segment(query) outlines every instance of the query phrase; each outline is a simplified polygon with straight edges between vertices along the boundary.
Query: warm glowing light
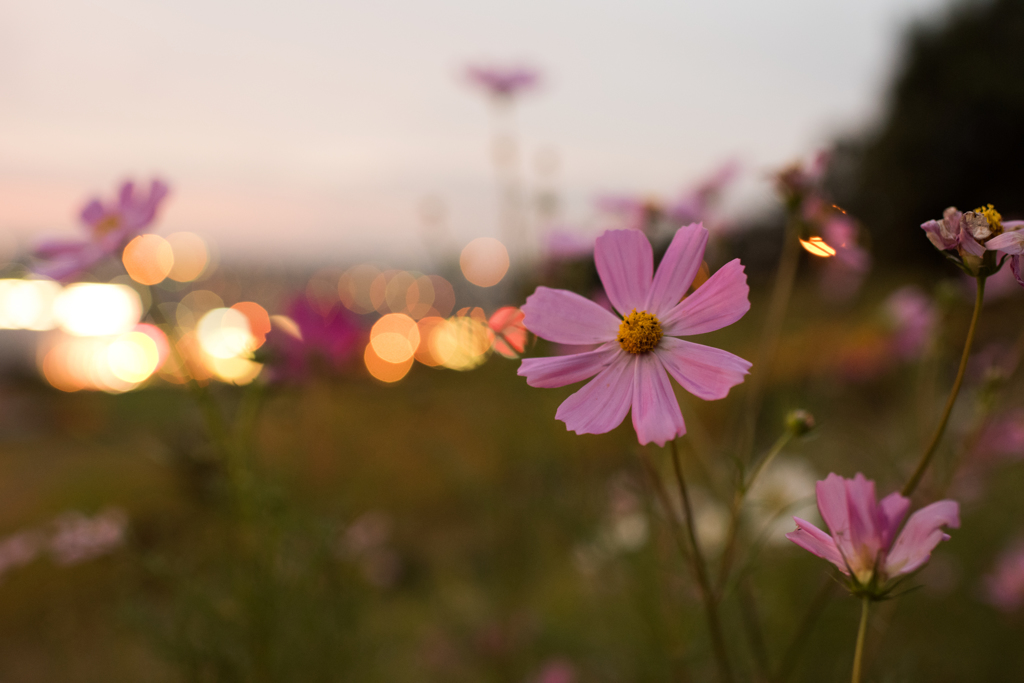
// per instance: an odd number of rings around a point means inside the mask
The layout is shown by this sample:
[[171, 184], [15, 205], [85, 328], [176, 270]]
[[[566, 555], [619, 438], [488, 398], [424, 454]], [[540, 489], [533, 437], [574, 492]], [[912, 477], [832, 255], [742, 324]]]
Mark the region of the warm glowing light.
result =
[[222, 381], [238, 385], [250, 384], [259, 374], [262, 369], [262, 364], [243, 358], [220, 358], [207, 356], [203, 359], [206, 366], [216, 377]]
[[292, 337], [301, 341], [303, 338], [301, 329], [295, 321], [288, 317], [283, 315], [274, 315], [269, 317], [273, 328], [278, 329]]
[[167, 236], [166, 240], [172, 248], [173, 264], [168, 274], [169, 278], [178, 282], [191, 282], [201, 277], [206, 270], [209, 263], [209, 252], [205, 241], [197, 235], [187, 232], [178, 232]]
[[167, 278], [174, 266], [175, 260], [174, 252], [170, 243], [162, 237], [152, 234], [138, 235], [125, 247], [122, 258], [126, 271], [133, 280], [145, 285], [155, 285]]
[[496, 239], [488, 237], [482, 237], [472, 240], [462, 251], [460, 257], [460, 266], [463, 274], [468, 281], [481, 287], [489, 287], [498, 284], [509, 270], [509, 258], [508, 253], [504, 245]]
[[251, 333], [254, 339], [254, 345], [252, 350], [261, 347], [266, 340], [266, 335], [271, 331], [271, 322], [269, 314], [263, 307], [256, 303], [252, 302], [240, 302], [233, 305], [231, 308], [244, 314], [248, 320]]
[[119, 336], [107, 346], [106, 359], [112, 373], [119, 379], [129, 383], [136, 384], [145, 381], [158, 369], [160, 361], [160, 354], [157, 345], [151, 337], [142, 331], [134, 331]]
[[255, 339], [251, 331], [247, 316], [240, 311], [229, 308], [218, 308], [207, 312], [200, 320], [196, 328], [197, 337], [203, 351], [214, 358], [223, 359], [237, 358], [250, 352], [255, 346]]
[[58, 283], [48, 280], [33, 280], [5, 279], [0, 281], [0, 329], [50, 330], [56, 325], [53, 314], [54, 301], [61, 291], [61, 287]]
[[364, 352], [364, 362], [367, 369], [374, 378], [387, 383], [397, 382], [406, 376], [413, 363], [412, 355], [403, 361], [396, 363], [389, 362], [380, 357], [375, 351], [374, 343], [370, 342]]
[[409, 286], [406, 291], [405, 311], [414, 319], [418, 320], [429, 314], [434, 308], [435, 292], [432, 280], [427, 276], [419, 276]]
[[343, 305], [353, 312], [361, 314], [369, 313], [375, 310], [370, 294], [371, 285], [381, 272], [373, 265], [363, 264], [352, 267], [341, 276], [338, 282], [338, 295]]
[[420, 342], [419, 329], [416, 322], [409, 316], [399, 313], [385, 315], [379, 319], [370, 330], [370, 344], [373, 348], [374, 353], [381, 359], [391, 364], [402, 364], [411, 360]]
[[197, 321], [202, 315], [211, 310], [224, 307], [224, 303], [220, 296], [210, 290], [195, 290], [184, 296], [176, 306], [174, 316], [179, 327], [186, 330], [195, 329]]
[[442, 365], [442, 360], [435, 357], [431, 349], [432, 345], [432, 337], [435, 332], [447, 325], [447, 321], [443, 318], [438, 316], [428, 316], [420, 319], [417, 323], [420, 335], [420, 342], [414, 355], [415, 360], [430, 367], [436, 367]]
[[456, 302], [454, 289], [450, 283], [445, 278], [432, 274], [429, 278], [433, 287], [434, 297], [432, 306], [439, 316], [443, 318], [450, 316], [454, 308]]
[[805, 250], [816, 256], [826, 258], [836, 255], [836, 250], [825, 242], [821, 237], [813, 236], [809, 240], [799, 239], [800, 243]]
[[524, 352], [528, 336], [527, 331], [522, 322], [525, 316], [521, 310], [512, 306], [507, 306], [498, 309], [488, 320], [489, 327], [495, 334], [493, 345], [493, 350], [506, 358], [515, 359]]
[[432, 357], [447, 368], [458, 370], [467, 370], [477, 367], [485, 361], [491, 349], [493, 334], [486, 321], [469, 316], [460, 315], [448, 319], [444, 325], [436, 328], [430, 336], [430, 352]]
[[110, 284], [78, 283], [66, 287], [56, 298], [53, 305], [54, 316], [61, 329], [70, 334], [78, 336], [113, 336], [130, 331], [141, 320], [142, 308], [139, 296], [132, 288], [125, 285]]

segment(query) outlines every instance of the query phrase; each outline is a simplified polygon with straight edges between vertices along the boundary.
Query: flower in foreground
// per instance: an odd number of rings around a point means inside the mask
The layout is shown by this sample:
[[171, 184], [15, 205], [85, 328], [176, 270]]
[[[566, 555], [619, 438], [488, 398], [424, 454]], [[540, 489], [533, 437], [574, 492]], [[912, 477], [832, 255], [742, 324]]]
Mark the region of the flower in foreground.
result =
[[599, 345], [594, 350], [564, 356], [523, 360], [518, 372], [531, 386], [554, 388], [594, 378], [562, 403], [555, 415], [577, 434], [608, 432], [620, 424], [632, 408], [632, 421], [641, 445], [653, 442], [661, 445], [687, 432], [669, 374], [687, 391], [704, 400], [724, 399], [730, 388], [742, 382], [752, 364], [726, 351], [686, 341], [677, 337], [707, 333], [737, 322], [749, 309], [749, 287], [739, 258], [726, 264], [688, 296], [684, 297], [700, 270], [709, 233], [698, 223], [678, 229], [655, 274], [651, 244], [641, 232], [633, 230], [607, 231], [596, 240], [595, 263], [610, 302], [620, 316], [573, 292], [539, 287], [522, 306], [525, 328], [544, 339], [566, 345]]
[[929, 220], [921, 225], [928, 238], [937, 249], [944, 252], [967, 273], [973, 276], [994, 274], [999, 268], [993, 257], [986, 260], [986, 252], [1000, 253], [1009, 257], [1011, 270], [1019, 283], [1024, 286], [1020, 268], [1020, 256], [1024, 251], [1024, 220], [1003, 221], [1000, 213], [991, 204], [971, 211], [961, 212], [954, 207], [948, 207], [943, 213], [943, 219]]
[[155, 220], [159, 207], [168, 192], [168, 187], [162, 180], [154, 179], [150, 184], [148, 192], [139, 190], [131, 181], [122, 184], [116, 200], [112, 202], [104, 202], [94, 198], [82, 209], [80, 216], [87, 232], [86, 239], [57, 239], [44, 242], [38, 245], [34, 253], [37, 263], [34, 271], [57, 280], [67, 280], [75, 277], [92, 267], [108, 256], [117, 255], [131, 239], [148, 227]]
[[818, 508], [832, 535], [795, 516], [797, 529], [785, 536], [804, 549], [831, 562], [850, 579], [850, 589], [856, 594], [882, 598], [894, 587], [897, 580], [916, 571], [926, 564], [938, 542], [951, 538], [942, 531], [942, 527], [959, 528], [959, 504], [951, 500], [937, 501], [915, 512], [899, 530], [909, 510], [911, 500], [895, 492], [876, 503], [875, 483], [859, 473], [852, 479], [846, 479], [832, 472], [825, 480], [817, 482], [816, 489]]

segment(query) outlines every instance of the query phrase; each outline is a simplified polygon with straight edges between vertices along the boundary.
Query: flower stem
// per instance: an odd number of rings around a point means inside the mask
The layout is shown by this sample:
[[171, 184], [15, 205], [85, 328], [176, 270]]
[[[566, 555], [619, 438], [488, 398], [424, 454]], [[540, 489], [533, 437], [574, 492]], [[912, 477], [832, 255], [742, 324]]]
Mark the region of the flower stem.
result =
[[771, 366], [777, 351], [783, 324], [792, 294], [798, 269], [800, 252], [798, 239], [800, 226], [799, 207], [790, 209], [779, 263], [774, 282], [768, 310], [746, 397], [745, 417], [738, 454], [743, 462], [753, 450], [757, 420], [760, 415], [764, 392]]
[[716, 589], [716, 594], [720, 597], [724, 590], [735, 557], [736, 545], [740, 523], [740, 517], [745, 498], [758, 477], [794, 436], [793, 430], [787, 428], [772, 447], [770, 451], [761, 459], [749, 477], [742, 481], [734, 497], [730, 513], [730, 522], [721, 558]]
[[943, 435], [961, 387], [964, 378], [984, 299], [985, 276], [977, 276], [977, 289], [974, 309], [967, 335], [958, 371], [955, 380], [938, 425], [929, 444], [922, 455], [915, 470], [902, 489], [901, 494], [906, 497], [910, 496], [918, 486], [930, 463], [935, 453]]
[[733, 678], [719, 616], [717, 599], [708, 576], [706, 564], [696, 534], [692, 506], [682, 470], [676, 441], [671, 441], [671, 447], [674, 470], [682, 501], [685, 524], [691, 551], [690, 557], [700, 590], [706, 614], [712, 645], [718, 665], [720, 680], [724, 683], [731, 683]]
[[855, 649], [851, 683], [860, 683], [863, 653], [867, 627], [870, 599], [865, 596], [862, 600], [861, 616]]

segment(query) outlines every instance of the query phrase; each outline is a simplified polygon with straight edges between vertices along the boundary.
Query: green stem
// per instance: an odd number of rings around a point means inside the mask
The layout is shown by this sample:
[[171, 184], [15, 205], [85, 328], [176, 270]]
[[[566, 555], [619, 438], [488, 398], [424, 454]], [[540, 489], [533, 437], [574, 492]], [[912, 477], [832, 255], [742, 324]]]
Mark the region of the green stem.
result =
[[855, 649], [851, 683], [860, 683], [863, 653], [867, 627], [870, 599], [865, 596], [862, 600], [861, 616]]
[[786, 429], [769, 451], [759, 462], [750, 476], [742, 482], [734, 497], [730, 513], [730, 520], [720, 564], [716, 589], [716, 593], [720, 598], [725, 587], [735, 556], [742, 509], [746, 496], [759, 476], [795, 435], [791, 429]]
[[741, 461], [745, 461], [754, 448], [754, 435], [763, 400], [763, 396], [772, 363], [777, 352], [784, 320], [794, 288], [800, 257], [799, 238], [800, 219], [798, 206], [790, 210], [779, 263], [773, 287], [767, 315], [760, 339], [760, 343], [751, 375], [746, 398], [745, 413], [746, 418], [741, 435], [741, 441], [738, 451]]
[[671, 441], [674, 471], [682, 500], [685, 524], [691, 551], [690, 557], [700, 590], [705, 610], [713, 648], [718, 666], [720, 680], [724, 683], [731, 683], [733, 678], [718, 611], [717, 599], [708, 576], [706, 564], [696, 534], [692, 506], [682, 470], [676, 441]]
[[918, 486], [930, 463], [935, 453], [943, 435], [960, 390], [964, 378], [984, 299], [985, 276], [977, 276], [977, 289], [974, 309], [957, 374], [938, 425], [929, 444], [922, 455], [915, 470], [902, 489], [901, 494], [906, 497], [910, 496]]

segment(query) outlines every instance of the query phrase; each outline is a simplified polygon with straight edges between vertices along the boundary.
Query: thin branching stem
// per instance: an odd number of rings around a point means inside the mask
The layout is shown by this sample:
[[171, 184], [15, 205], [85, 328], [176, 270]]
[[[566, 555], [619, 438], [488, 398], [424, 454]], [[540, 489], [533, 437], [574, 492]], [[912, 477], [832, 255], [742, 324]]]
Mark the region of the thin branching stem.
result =
[[718, 666], [720, 679], [724, 683], [732, 683], [733, 677], [718, 611], [718, 602], [709, 578], [705, 561], [696, 533], [691, 502], [683, 474], [676, 442], [671, 441], [672, 458], [676, 479], [682, 501], [684, 521], [690, 547], [690, 558], [702, 597], [711, 638], [712, 646]]
[[957, 374], [938, 425], [916, 468], [902, 489], [901, 494], [906, 497], [910, 496], [918, 486], [932, 460], [943, 435], [963, 382], [984, 299], [985, 276], [977, 276], [977, 289], [974, 309]]

